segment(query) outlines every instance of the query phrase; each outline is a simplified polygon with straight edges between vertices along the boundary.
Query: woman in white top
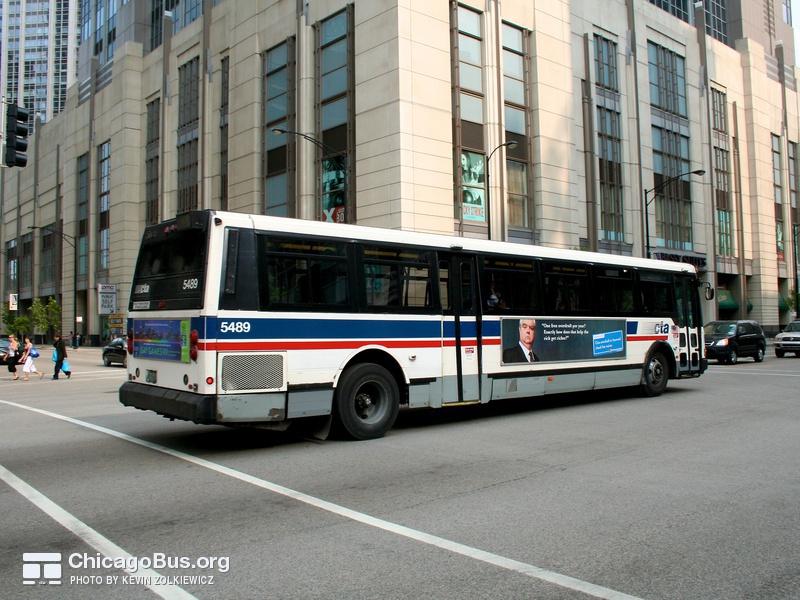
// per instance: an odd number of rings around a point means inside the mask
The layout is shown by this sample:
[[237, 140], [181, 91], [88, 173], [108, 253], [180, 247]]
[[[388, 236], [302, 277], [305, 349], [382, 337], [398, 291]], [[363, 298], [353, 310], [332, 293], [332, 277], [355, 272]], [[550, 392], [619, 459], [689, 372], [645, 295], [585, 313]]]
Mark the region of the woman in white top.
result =
[[29, 336], [24, 336], [24, 352], [23, 356], [24, 362], [23, 370], [24, 374], [24, 381], [28, 381], [30, 372], [39, 375], [40, 379], [43, 377], [43, 373], [38, 371], [33, 362], [33, 358], [30, 354], [33, 345]]

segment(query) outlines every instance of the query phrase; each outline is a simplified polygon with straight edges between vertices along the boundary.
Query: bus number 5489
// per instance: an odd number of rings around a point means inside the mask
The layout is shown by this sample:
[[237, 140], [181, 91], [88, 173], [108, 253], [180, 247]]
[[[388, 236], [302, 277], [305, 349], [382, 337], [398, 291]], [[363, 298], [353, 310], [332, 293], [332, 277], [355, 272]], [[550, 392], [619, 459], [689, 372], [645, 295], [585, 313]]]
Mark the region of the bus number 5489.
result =
[[248, 333], [251, 327], [249, 322], [245, 321], [222, 321], [220, 324], [220, 333]]

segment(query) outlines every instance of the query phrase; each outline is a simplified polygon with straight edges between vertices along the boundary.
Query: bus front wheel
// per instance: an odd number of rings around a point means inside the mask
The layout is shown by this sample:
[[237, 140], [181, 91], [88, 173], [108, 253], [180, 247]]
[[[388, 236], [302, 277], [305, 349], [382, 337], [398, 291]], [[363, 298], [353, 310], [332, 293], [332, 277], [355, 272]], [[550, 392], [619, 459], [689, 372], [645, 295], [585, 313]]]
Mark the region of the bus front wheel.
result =
[[642, 395], [649, 397], [653, 397], [661, 395], [666, 388], [669, 377], [669, 366], [663, 353], [659, 352], [653, 352], [649, 357], [644, 369], [641, 387]]
[[396, 382], [388, 370], [378, 365], [366, 363], [361, 363], [346, 369], [336, 390], [335, 399], [336, 419], [342, 430], [347, 436], [359, 440], [374, 439], [384, 436], [395, 422], [399, 409], [399, 390]]

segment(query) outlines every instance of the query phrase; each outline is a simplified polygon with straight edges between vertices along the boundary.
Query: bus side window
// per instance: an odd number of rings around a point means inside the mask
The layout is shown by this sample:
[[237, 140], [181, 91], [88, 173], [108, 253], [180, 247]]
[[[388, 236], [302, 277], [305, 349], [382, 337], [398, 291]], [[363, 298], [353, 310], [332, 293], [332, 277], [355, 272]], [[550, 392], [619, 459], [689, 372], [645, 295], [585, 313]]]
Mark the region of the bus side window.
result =
[[645, 313], [654, 315], [676, 317], [676, 304], [675, 291], [672, 282], [672, 276], [668, 273], [652, 271], [639, 271], [637, 284], [638, 294], [641, 304], [640, 310]]
[[485, 296], [484, 309], [488, 314], [507, 314], [511, 312], [527, 314], [538, 312], [540, 303], [538, 293], [535, 264], [530, 261], [517, 260], [507, 257], [491, 256], [484, 259], [484, 276], [482, 288]]
[[340, 310], [349, 307], [350, 301], [346, 243], [318, 242], [301, 238], [275, 237], [258, 235], [260, 299], [262, 309], [293, 310], [301, 306], [325, 307]]
[[449, 290], [449, 281], [450, 277], [449, 272], [449, 264], [447, 260], [439, 261], [439, 289], [442, 309], [446, 311], [452, 308], [451, 305]]
[[586, 313], [590, 308], [588, 273], [585, 264], [565, 263], [550, 263], [545, 265], [544, 286], [544, 292], [546, 300], [545, 310], [558, 314]]
[[430, 263], [431, 253], [426, 250], [377, 245], [364, 245], [361, 252], [360, 280], [367, 308], [373, 310], [383, 310], [387, 308], [395, 310], [416, 312], [433, 307], [430, 293], [432, 278]]
[[633, 276], [631, 270], [622, 268], [599, 265], [594, 265], [593, 270], [594, 296], [597, 310], [602, 313], [625, 314], [632, 314], [634, 310]]

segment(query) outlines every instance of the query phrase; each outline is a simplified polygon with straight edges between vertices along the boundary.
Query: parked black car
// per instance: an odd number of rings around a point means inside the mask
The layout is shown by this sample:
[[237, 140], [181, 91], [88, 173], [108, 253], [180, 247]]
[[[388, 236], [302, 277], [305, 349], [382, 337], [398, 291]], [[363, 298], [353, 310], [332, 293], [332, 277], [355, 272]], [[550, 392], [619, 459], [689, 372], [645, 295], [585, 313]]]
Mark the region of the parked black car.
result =
[[706, 355], [709, 360], [716, 359], [721, 363], [735, 364], [740, 357], [750, 356], [754, 358], [755, 362], [762, 362], [765, 356], [767, 341], [762, 328], [756, 321], [746, 320], [733, 320], [729, 321], [711, 321], [704, 328]]
[[122, 337], [119, 337], [112, 340], [102, 351], [102, 356], [105, 366], [111, 366], [112, 363], [121, 363], [123, 366], [127, 366], [127, 348], [126, 339]]

